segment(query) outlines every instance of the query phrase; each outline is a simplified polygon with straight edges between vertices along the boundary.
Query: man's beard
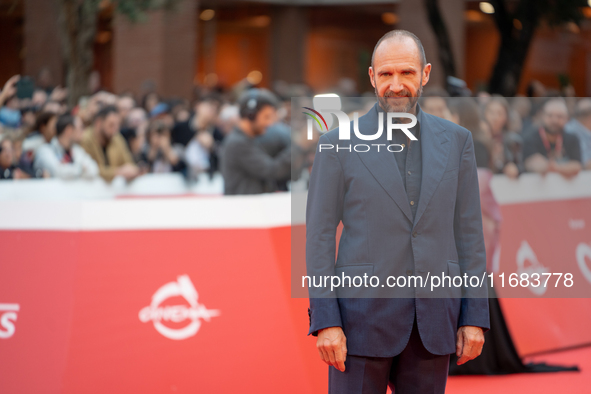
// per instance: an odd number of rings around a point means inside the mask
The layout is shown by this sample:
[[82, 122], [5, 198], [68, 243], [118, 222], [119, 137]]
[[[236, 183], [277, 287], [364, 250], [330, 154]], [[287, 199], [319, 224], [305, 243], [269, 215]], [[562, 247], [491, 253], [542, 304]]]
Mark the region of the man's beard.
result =
[[[415, 106], [422, 94], [423, 87], [421, 85], [418, 90], [416, 96], [412, 96], [412, 94], [406, 89], [403, 90], [398, 94], [393, 93], [391, 90], [387, 90], [384, 94], [384, 98], [379, 96], [377, 90], [377, 85], [376, 83], [375, 93], [381, 107], [385, 112], [402, 112], [407, 113], [411, 111]], [[406, 104], [389, 104], [387, 98], [390, 97], [403, 97], [408, 96]]]
[[555, 135], [560, 134], [561, 130], [559, 128], [555, 128], [549, 127], [545, 125], [544, 128], [544, 129], [548, 134]]

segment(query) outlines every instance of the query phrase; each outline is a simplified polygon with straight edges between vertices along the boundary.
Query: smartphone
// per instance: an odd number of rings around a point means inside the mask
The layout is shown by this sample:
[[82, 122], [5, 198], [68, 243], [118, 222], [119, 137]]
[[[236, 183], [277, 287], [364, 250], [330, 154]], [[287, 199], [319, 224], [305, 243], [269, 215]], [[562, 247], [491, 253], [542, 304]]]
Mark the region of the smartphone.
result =
[[28, 99], [32, 98], [35, 87], [33, 80], [27, 76], [22, 76], [16, 83], [17, 93], [16, 91], [17, 98], [22, 99]]

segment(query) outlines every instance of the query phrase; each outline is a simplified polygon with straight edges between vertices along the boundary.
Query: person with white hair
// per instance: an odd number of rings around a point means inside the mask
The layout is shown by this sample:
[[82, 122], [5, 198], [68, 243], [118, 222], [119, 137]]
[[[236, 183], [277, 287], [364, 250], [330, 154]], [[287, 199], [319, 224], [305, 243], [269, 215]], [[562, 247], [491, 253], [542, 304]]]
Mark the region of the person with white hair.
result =
[[226, 104], [221, 108], [220, 113], [218, 119], [218, 126], [224, 135], [229, 134], [238, 124], [240, 117], [239, 113], [239, 109], [237, 105]]

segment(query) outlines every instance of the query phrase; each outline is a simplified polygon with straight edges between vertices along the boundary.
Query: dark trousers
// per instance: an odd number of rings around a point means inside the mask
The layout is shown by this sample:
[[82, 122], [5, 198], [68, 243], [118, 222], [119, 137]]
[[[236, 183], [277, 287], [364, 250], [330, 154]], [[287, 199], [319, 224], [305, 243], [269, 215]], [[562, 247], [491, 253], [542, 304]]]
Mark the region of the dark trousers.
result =
[[450, 355], [433, 355], [424, 347], [419, 334], [415, 315], [412, 332], [408, 343], [402, 353], [394, 357], [370, 357], [347, 355], [345, 363], [345, 372], [341, 372], [333, 366], [329, 366], [329, 394], [386, 394], [388, 385], [395, 394], [444, 394], [448, 375]]

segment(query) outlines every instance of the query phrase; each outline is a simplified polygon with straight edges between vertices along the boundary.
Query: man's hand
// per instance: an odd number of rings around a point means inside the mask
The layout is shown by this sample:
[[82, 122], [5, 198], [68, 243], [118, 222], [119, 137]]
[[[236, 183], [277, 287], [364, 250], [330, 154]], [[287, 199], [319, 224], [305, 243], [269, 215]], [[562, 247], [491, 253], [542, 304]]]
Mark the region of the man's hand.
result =
[[463, 326], [458, 329], [456, 347], [456, 354], [459, 358], [456, 365], [461, 365], [477, 357], [481, 354], [484, 341], [484, 334], [482, 328], [473, 326]]
[[23, 179], [27, 179], [31, 177], [29, 175], [18, 168], [16, 168], [13, 173], [13, 178], [14, 180]]
[[582, 168], [581, 164], [577, 161], [573, 160], [565, 163], [555, 164], [555, 171], [563, 176], [568, 179], [570, 179], [574, 177], [580, 172]]
[[346, 342], [346, 338], [341, 327], [330, 327], [319, 330], [317, 340], [317, 346], [321, 359], [329, 365], [331, 365], [343, 372], [345, 371], [345, 363], [347, 351]]
[[20, 75], [14, 75], [6, 82], [4, 86], [0, 92], [0, 105], [1, 107], [4, 103], [6, 99], [7, 99], [16, 93], [17, 89], [16, 84], [20, 78]]
[[119, 167], [117, 171], [117, 175], [120, 175], [124, 177], [128, 182], [140, 175], [140, 173], [139, 169], [136, 165], [128, 163], [127, 163]]
[[525, 160], [524, 164], [526, 171], [539, 173], [541, 175], [546, 175], [550, 171], [552, 171], [552, 166], [553, 166], [552, 162], [539, 153], [536, 153], [529, 157]]
[[67, 88], [64, 88], [60, 86], [56, 86], [52, 91], [50, 96], [49, 99], [51, 101], [61, 102], [67, 98], [68, 92]]
[[503, 173], [507, 176], [512, 179], [516, 179], [519, 175], [519, 170], [516, 164], [512, 162], [508, 162], [503, 169]]

